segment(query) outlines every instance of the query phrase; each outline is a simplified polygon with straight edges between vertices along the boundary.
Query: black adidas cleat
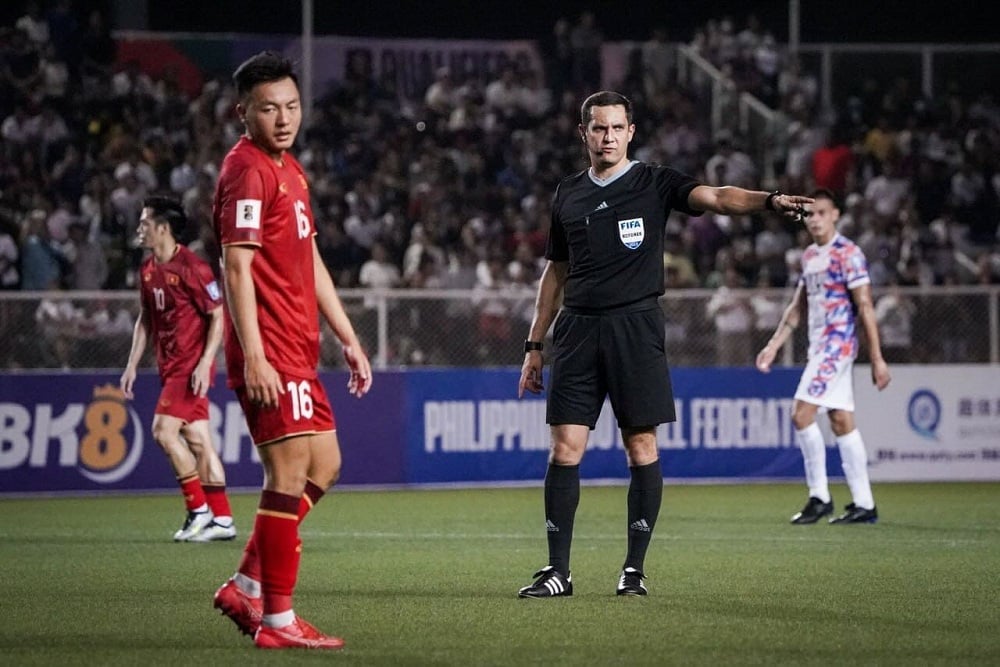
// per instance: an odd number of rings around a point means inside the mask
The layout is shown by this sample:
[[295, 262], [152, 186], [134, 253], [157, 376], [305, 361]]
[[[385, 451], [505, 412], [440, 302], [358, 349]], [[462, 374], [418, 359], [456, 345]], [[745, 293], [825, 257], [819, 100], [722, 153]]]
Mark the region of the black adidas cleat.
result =
[[573, 590], [571, 575], [564, 576], [549, 565], [536, 572], [533, 576], [537, 579], [533, 584], [521, 588], [518, 592], [518, 598], [543, 598], [561, 596], [572, 596]]
[[622, 570], [616, 591], [618, 596], [643, 596], [647, 595], [647, 590], [642, 580], [645, 579], [645, 575], [639, 570], [631, 567], [627, 567]]
[[822, 517], [832, 514], [834, 509], [832, 499], [828, 502], [824, 502], [815, 497], [810, 497], [802, 510], [791, 517], [790, 523], [799, 525], [816, 523]]
[[857, 507], [853, 502], [845, 506], [845, 512], [841, 515], [830, 519], [829, 524], [876, 523], [878, 519], [877, 507], [869, 509]]

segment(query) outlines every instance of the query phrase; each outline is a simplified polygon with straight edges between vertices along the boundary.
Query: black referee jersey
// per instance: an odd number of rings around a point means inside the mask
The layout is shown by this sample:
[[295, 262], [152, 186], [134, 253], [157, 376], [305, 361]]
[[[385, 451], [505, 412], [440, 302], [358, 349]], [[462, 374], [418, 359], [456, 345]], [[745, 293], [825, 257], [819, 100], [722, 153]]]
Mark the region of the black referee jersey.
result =
[[664, 292], [663, 256], [665, 223], [671, 210], [675, 209], [696, 216], [702, 214], [686, 206], [688, 195], [699, 183], [691, 177], [669, 167], [633, 161], [625, 171], [604, 185], [599, 185], [591, 178], [589, 169], [564, 179], [556, 189], [545, 256], [549, 260], [569, 263], [563, 303], [568, 308], [598, 311], [617, 308], [659, 296]]

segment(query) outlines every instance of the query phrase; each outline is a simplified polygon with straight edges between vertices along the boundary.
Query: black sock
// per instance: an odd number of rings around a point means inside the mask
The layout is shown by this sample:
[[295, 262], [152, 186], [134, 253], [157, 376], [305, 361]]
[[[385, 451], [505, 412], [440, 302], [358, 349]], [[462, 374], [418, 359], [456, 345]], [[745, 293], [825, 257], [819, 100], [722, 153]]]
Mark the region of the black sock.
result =
[[569, 575], [569, 564], [574, 520], [580, 495], [579, 465], [566, 466], [550, 463], [546, 474], [544, 488], [544, 504], [549, 555], [549, 565], [564, 575]]
[[624, 567], [632, 567], [642, 571], [645, 556], [661, 506], [663, 489], [663, 478], [659, 460], [646, 465], [630, 467], [631, 481], [627, 497], [628, 537], [627, 553]]

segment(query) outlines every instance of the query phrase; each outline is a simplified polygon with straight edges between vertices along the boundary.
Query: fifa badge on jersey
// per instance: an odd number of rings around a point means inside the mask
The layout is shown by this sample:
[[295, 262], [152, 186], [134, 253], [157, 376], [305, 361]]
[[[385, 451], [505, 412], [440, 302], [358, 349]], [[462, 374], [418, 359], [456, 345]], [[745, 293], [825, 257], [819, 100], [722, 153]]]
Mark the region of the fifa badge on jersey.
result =
[[261, 200], [251, 199], [244, 199], [236, 201], [236, 228], [242, 228], [255, 229], [259, 230], [261, 226], [261, 210], [262, 204]]
[[219, 301], [221, 297], [220, 289], [216, 281], [212, 281], [212, 282], [206, 285], [205, 288], [211, 300], [215, 301]]
[[643, 218], [634, 218], [626, 220], [618, 220], [618, 226], [619, 236], [622, 243], [631, 250], [637, 249], [642, 243], [644, 239], [644, 223]]

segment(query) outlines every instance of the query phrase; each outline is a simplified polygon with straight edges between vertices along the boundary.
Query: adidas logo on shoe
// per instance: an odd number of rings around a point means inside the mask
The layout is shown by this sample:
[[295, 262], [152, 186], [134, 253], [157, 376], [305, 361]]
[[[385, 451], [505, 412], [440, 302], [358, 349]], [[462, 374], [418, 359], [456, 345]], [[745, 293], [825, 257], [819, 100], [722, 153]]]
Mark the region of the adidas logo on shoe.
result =
[[533, 576], [537, 579], [533, 584], [523, 587], [518, 592], [518, 598], [543, 598], [561, 596], [572, 596], [573, 590], [571, 575], [565, 576], [549, 565], [536, 572]]
[[625, 567], [622, 572], [616, 590], [616, 594], [620, 596], [643, 596], [647, 595], [647, 590], [643, 582], [645, 575], [638, 569], [631, 567]]

